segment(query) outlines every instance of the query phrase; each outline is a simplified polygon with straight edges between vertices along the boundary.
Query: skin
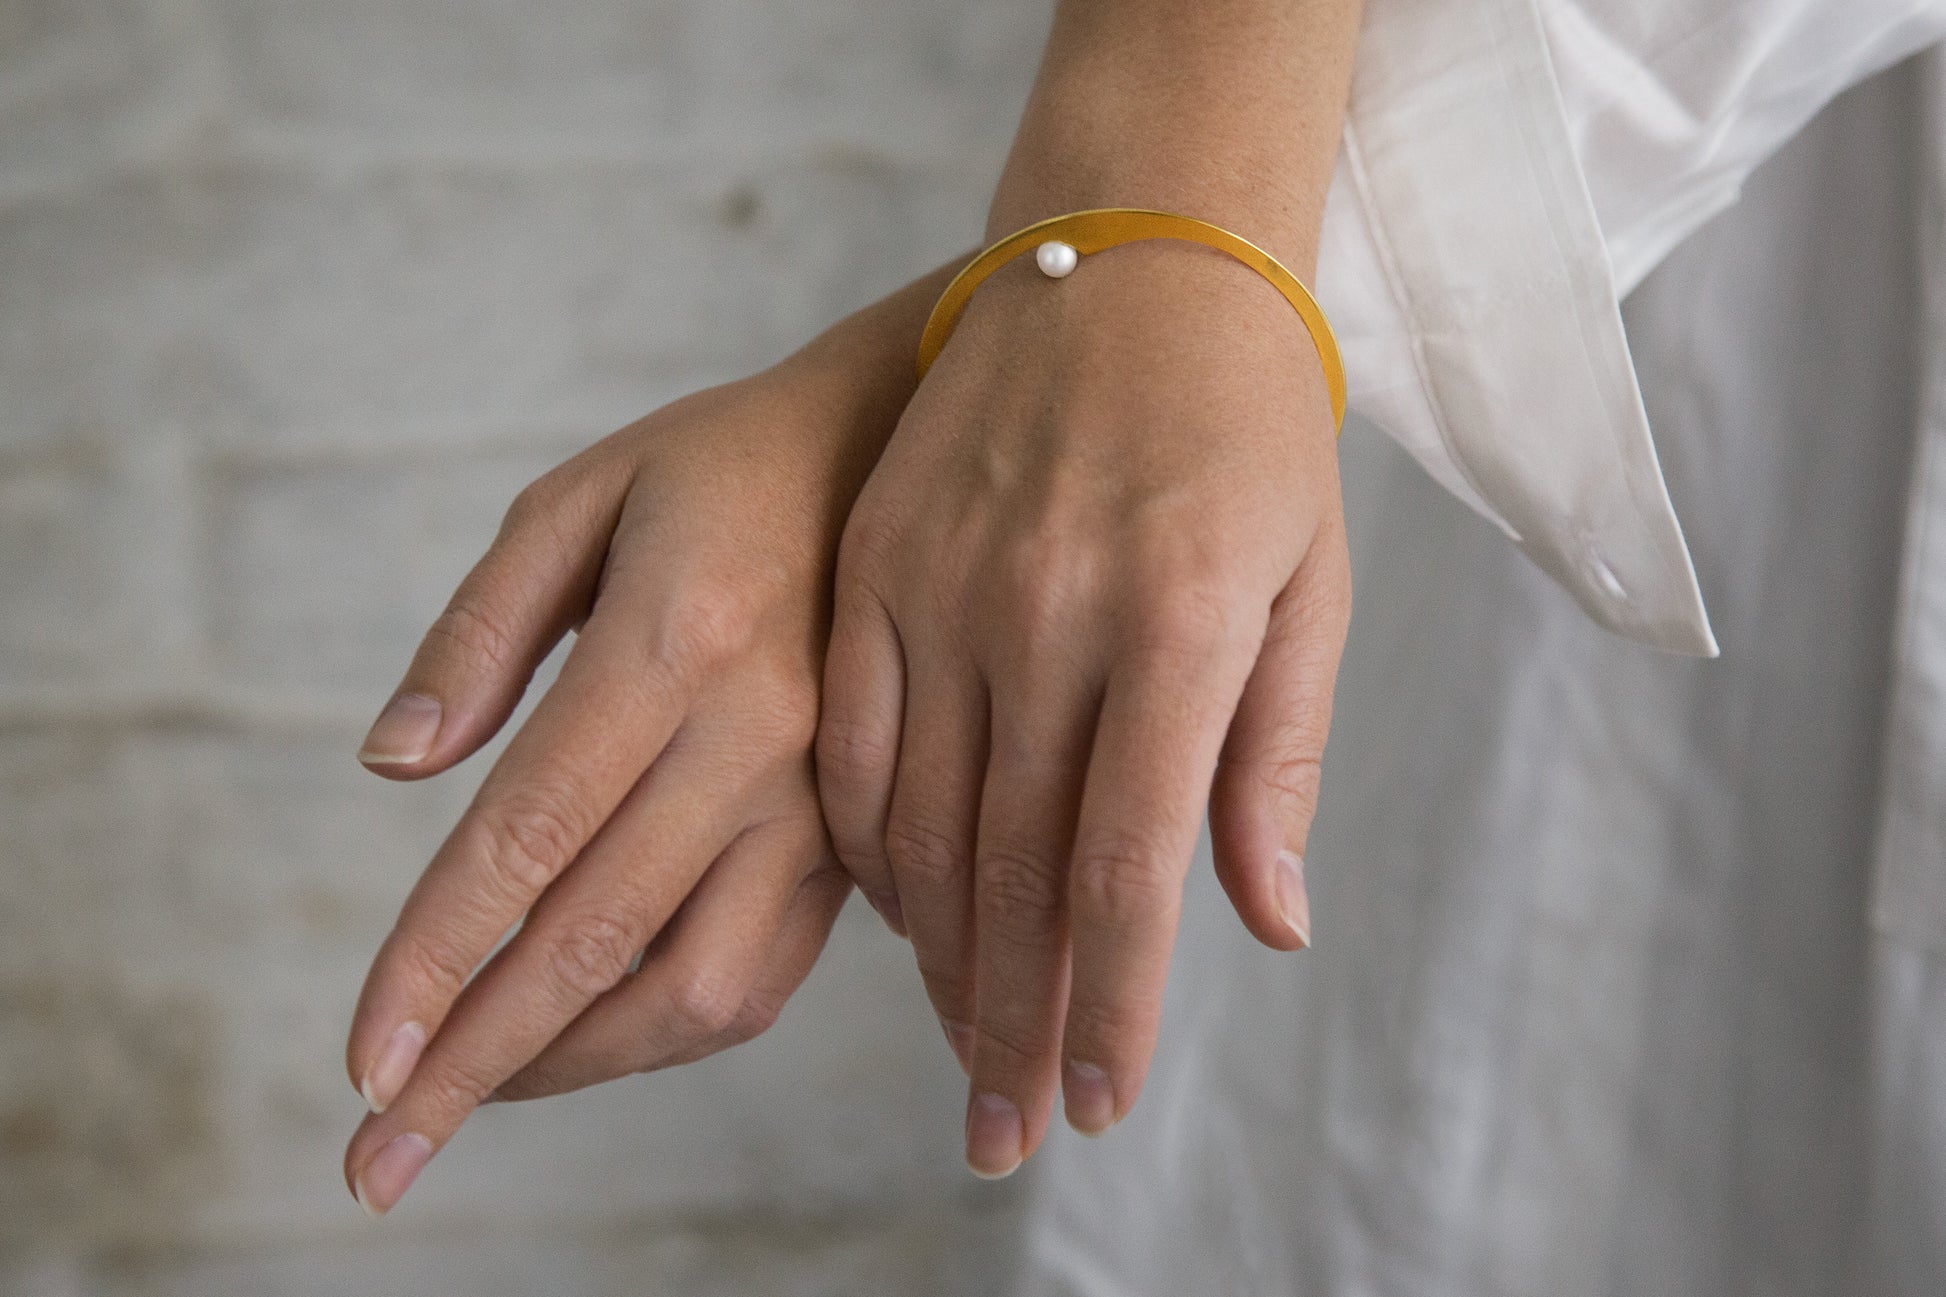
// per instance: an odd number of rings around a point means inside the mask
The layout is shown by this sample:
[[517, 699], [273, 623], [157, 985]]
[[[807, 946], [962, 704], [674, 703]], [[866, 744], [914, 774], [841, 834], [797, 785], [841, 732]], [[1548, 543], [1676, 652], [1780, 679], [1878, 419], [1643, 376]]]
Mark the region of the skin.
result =
[[[987, 280], [906, 413], [849, 519], [841, 552], [817, 764], [827, 822], [844, 863], [894, 929], [908, 934], [941, 1025], [970, 1073], [966, 1156], [977, 1173], [1007, 1175], [1042, 1141], [1058, 1091], [1075, 1128], [1099, 1134], [1134, 1104], [1153, 1049], [1185, 872], [1207, 807], [1219, 875], [1250, 930], [1278, 949], [1309, 943], [1301, 866], [1349, 608], [1349, 579], [1331, 419], [1321, 368], [1309, 336], [1270, 285], [1222, 254], [1179, 242], [1146, 242], [1101, 252], [1056, 285], [1019, 260]], [[1358, 7], [1340, 0], [1072, 0], [1059, 6], [1046, 59], [994, 203], [990, 236], [1079, 207], [1144, 206], [1193, 214], [1247, 234], [1308, 278], [1342, 117]]]
[[[494, 544], [429, 633], [363, 756], [378, 774], [412, 780], [450, 768], [504, 725], [542, 656], [578, 629], [562, 674], [512, 741], [403, 907], [368, 976], [347, 1042], [348, 1075], [374, 1108], [346, 1149], [347, 1183], [381, 1215], [481, 1101], [549, 1094], [701, 1057], [761, 1032], [809, 970], [849, 887], [831, 846], [896, 930], [908, 930], [929, 992], [970, 1075], [968, 1162], [982, 1174], [1006, 1174], [1039, 1144], [1064, 1077], [1070, 1121], [1099, 1132], [1133, 1105], [1152, 1046], [1184, 871], [1207, 805], [1219, 874], [1251, 932], [1282, 950], [1309, 942], [1301, 863], [1350, 598], [1332, 429], [1316, 352], [1287, 304], [1256, 275], [1206, 248], [1153, 242], [1101, 253], [1056, 288], [1021, 261], [989, 279], [916, 395], [911, 350], [946, 270], [848, 319], [772, 371], [682, 400], [601, 442], [522, 492]], [[1308, 278], [1338, 132], [1356, 22], [1356, 0], [1066, 0], [990, 217], [994, 235], [1078, 206], [1133, 205], [1185, 211], [1245, 233]]]
[[[810, 969], [851, 886], [829, 850], [813, 783], [811, 757], [833, 564], [843, 518], [913, 388], [911, 342], [947, 277], [942, 270], [850, 318], [771, 371], [686, 398], [609, 437], [532, 484], [514, 503], [497, 538], [428, 633], [362, 757], [373, 771], [397, 780], [433, 776], [472, 753], [506, 722], [540, 660], [573, 627], [579, 633], [559, 676], [507, 748], [412, 892], [368, 975], [347, 1042], [347, 1072], [375, 1110], [349, 1142], [344, 1169], [355, 1196], [376, 1215], [387, 1211], [472, 1111], [489, 1098], [532, 1098], [702, 1057], [761, 1033]], [[426, 700], [438, 700], [437, 731], [428, 743], [396, 718], [428, 715]], [[524, 916], [520, 932], [488, 960], [497, 942]]]

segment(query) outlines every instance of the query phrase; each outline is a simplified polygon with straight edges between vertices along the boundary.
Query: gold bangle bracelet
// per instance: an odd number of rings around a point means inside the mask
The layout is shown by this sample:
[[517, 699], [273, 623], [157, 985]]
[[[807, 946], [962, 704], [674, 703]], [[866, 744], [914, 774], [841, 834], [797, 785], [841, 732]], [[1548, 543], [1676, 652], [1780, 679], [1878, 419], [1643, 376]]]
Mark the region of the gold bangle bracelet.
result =
[[1346, 385], [1340, 352], [1326, 316], [1305, 286], [1269, 253], [1249, 241], [1218, 226], [1190, 217], [1147, 209], [1113, 208], [1078, 211], [1040, 221], [1000, 240], [985, 249], [954, 277], [935, 304], [920, 340], [917, 362], [918, 377], [922, 378], [943, 349], [974, 291], [996, 269], [1032, 247], [1044, 273], [1055, 278], [1065, 277], [1083, 256], [1131, 242], [1162, 238], [1185, 240], [1224, 252], [1262, 275], [1290, 302], [1309, 331], [1324, 368], [1334, 420], [1341, 431], [1345, 413]]

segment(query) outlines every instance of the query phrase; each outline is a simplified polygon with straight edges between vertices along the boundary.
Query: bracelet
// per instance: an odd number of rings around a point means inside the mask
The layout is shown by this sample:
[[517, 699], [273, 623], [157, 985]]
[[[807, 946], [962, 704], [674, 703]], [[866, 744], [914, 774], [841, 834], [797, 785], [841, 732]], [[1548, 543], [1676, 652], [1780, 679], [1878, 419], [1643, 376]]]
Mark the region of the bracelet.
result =
[[1340, 351], [1326, 316], [1303, 284], [1270, 254], [1249, 241], [1218, 226], [1186, 216], [1144, 209], [1112, 208], [1081, 211], [1042, 220], [1000, 240], [985, 249], [954, 277], [935, 304], [920, 340], [916, 370], [922, 379], [945, 345], [976, 288], [997, 269], [1033, 245], [1039, 268], [1050, 278], [1064, 278], [1078, 266], [1080, 257], [1130, 242], [1169, 237], [1189, 241], [1224, 252], [1262, 275], [1291, 303], [1309, 331], [1324, 367], [1334, 420], [1341, 432], [1345, 413], [1346, 387]]

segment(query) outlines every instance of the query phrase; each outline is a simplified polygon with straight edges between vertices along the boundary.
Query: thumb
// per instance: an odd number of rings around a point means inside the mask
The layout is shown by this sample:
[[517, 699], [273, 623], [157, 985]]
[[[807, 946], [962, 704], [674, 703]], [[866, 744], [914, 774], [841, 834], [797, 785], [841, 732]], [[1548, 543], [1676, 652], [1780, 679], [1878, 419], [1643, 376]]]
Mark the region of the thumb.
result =
[[583, 454], [530, 484], [516, 499], [491, 547], [468, 575], [422, 641], [402, 681], [366, 737], [358, 759], [376, 774], [403, 780], [423, 778], [453, 766], [487, 741], [512, 714], [537, 667], [558, 641], [587, 615], [631, 476], [613, 457]]
[[1321, 529], [1303, 563], [1273, 605], [1265, 641], [1233, 719], [1212, 788], [1210, 819], [1216, 874], [1245, 925], [1261, 941], [1275, 949], [1294, 950], [1311, 944], [1309, 901], [1303, 878], [1303, 851], [1317, 803], [1321, 759], [1329, 726], [1333, 689], [1350, 615], [1350, 574], [1342, 522], [1336, 519]]

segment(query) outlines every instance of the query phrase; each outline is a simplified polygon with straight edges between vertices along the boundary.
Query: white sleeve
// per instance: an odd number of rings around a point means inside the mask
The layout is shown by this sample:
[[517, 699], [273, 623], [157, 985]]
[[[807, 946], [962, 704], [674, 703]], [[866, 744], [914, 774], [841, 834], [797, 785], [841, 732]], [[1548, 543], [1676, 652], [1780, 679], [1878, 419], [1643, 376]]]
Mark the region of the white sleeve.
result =
[[1691, 562], [1660, 473], [1620, 317], [1619, 299], [1696, 226], [1734, 199], [1744, 177], [1839, 92], [1900, 57], [1946, 36], [1946, 0], [1404, 0], [1368, 0], [1343, 149], [1327, 209], [1317, 289], [1342, 338], [1353, 408], [1389, 432], [1446, 488], [1498, 525], [1602, 625], [1642, 642], [1681, 653], [1715, 653]]

